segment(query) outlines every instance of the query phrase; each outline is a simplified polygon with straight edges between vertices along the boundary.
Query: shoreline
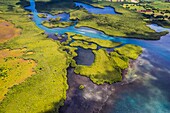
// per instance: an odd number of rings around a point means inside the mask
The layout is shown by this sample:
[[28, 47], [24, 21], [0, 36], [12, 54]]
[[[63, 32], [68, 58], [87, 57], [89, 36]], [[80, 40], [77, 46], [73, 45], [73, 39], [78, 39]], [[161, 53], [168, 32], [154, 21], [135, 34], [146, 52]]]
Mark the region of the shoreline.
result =
[[[138, 40], [151, 40], [152, 41], [153, 40], [154, 41], [154, 40], [160, 40], [162, 36], [164, 36], [167, 35], [169, 32], [168, 31], [159, 32], [162, 33], [163, 35], [160, 35], [159, 38], [156, 38], [156, 39], [139, 38], [141, 37], [137, 38], [134, 36], [134, 37], [131, 36], [130, 38], [129, 36], [116, 36], [116, 35], [107, 34], [106, 32], [102, 30], [99, 30], [100, 29], [94, 28], [94, 27], [90, 27], [90, 26], [75, 26], [75, 28], [81, 28], [81, 27], [92, 28], [93, 29], [101, 32], [104, 33], [105, 35], [108, 35], [108, 36], [115, 37], [115, 38], [118, 38], [121, 37], [121, 38], [138, 39]], [[157, 32], [156, 32], [157, 33]], [[163, 33], [164, 33], [164, 34]], [[141, 36], [142, 37], [142, 36]]]

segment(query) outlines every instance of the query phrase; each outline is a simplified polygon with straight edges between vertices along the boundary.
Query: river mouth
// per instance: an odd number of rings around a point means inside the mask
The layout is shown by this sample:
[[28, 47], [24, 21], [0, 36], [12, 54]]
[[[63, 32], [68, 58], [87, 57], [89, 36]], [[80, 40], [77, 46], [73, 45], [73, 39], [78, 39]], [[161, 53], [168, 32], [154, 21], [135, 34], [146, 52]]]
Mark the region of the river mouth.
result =
[[[49, 29], [41, 25], [41, 20], [37, 17], [37, 13], [32, 6], [33, 19], [37, 26], [47, 32], [52, 34], [57, 32], [62, 34], [66, 32], [72, 32], [96, 38], [114, 41], [120, 42], [124, 44], [133, 44], [141, 46], [147, 51], [142, 54], [145, 56], [141, 56], [129, 69], [131, 73], [127, 73], [125, 80], [128, 80], [124, 83], [120, 84], [107, 85], [109, 84], [99, 85], [94, 84], [87, 78], [79, 75], [75, 75], [72, 68], [68, 70], [68, 84], [70, 85], [70, 89], [68, 90], [68, 97], [65, 104], [60, 112], [63, 113], [91, 113], [95, 112], [102, 113], [134, 113], [132, 112], [141, 113], [145, 112], [148, 113], [166, 113], [170, 112], [170, 93], [169, 89], [170, 83], [169, 84], [170, 76], [169, 69], [170, 59], [170, 51], [169, 47], [170, 39], [170, 34], [164, 36], [158, 41], [148, 41], [133, 39], [128, 39], [108, 36], [103, 33], [99, 32], [92, 32], [90, 28], [83, 29], [75, 29], [74, 27]], [[84, 65], [90, 65], [92, 62], [90, 57], [90, 62], [87, 63], [81, 60], [80, 58], [78, 63]], [[82, 84], [85, 85], [85, 89], [81, 91], [78, 87]], [[153, 25], [152, 28], [159, 32], [158, 27]], [[168, 29], [160, 28], [164, 31]], [[87, 53], [81, 53], [83, 55]], [[95, 93], [98, 92], [99, 94]]]

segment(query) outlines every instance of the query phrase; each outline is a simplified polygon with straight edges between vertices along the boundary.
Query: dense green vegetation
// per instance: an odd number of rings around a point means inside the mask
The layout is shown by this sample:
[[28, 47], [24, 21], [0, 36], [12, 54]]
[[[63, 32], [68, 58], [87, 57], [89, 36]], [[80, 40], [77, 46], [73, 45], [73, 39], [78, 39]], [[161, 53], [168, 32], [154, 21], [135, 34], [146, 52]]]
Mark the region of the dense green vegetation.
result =
[[121, 7], [120, 4], [114, 3], [102, 2], [101, 5], [110, 5], [115, 8], [117, 12], [121, 13], [123, 14], [111, 15], [107, 14], [103, 15], [97, 14], [91, 14], [84, 10], [83, 9], [74, 11], [69, 14], [71, 15], [70, 19], [79, 19], [79, 21], [76, 27], [80, 27], [85, 26], [93, 28], [102, 31], [108, 35], [117, 36], [128, 37], [146, 39], [159, 39], [160, 37], [161, 36], [166, 34], [168, 32], [158, 33], [146, 26], [147, 23], [143, 21], [143, 17], [139, 14], [135, 13], [133, 13]]
[[142, 52], [142, 48], [138, 46], [129, 44], [127, 44], [119, 48], [116, 48], [115, 51], [116, 51], [120, 54], [132, 59], [137, 59], [139, 54], [143, 53]]
[[161, 26], [165, 27], [170, 28], [170, 3], [162, 1], [158, 0], [160, 1], [141, 2], [139, 3], [129, 3], [123, 4], [123, 7], [129, 9], [133, 11], [140, 12], [138, 13], [144, 14], [142, 15], [148, 19], [145, 19], [146, 21], [151, 23], [155, 23]]
[[139, 47], [134, 45], [126, 45], [124, 46], [119, 48], [115, 51], [122, 51], [119, 53], [122, 53], [126, 51], [127, 54], [128, 52], [128, 55], [124, 54], [120, 55], [116, 52], [111, 52], [109, 55], [104, 49], [94, 50], [93, 51], [94, 55], [95, 53], [95, 60], [93, 64], [91, 66], [77, 65], [74, 71], [75, 71], [75, 73], [89, 77], [94, 83], [98, 84], [102, 84], [106, 82], [112, 84], [113, 82], [117, 82], [122, 80], [121, 71], [122, 69], [126, 69], [129, 65], [129, 58], [135, 59], [141, 54], [142, 48]]
[[64, 34], [68, 35], [67, 36], [67, 40], [64, 42], [62, 42], [62, 45], [66, 45], [70, 43], [72, 40], [71, 36], [75, 33], [68, 32]]
[[54, 28], [58, 27], [63, 28], [68, 27], [74, 24], [73, 22], [54, 22], [44, 21], [43, 20], [42, 25], [49, 28]]
[[[106, 2], [94, 0], [75, 0], [78, 1], [85, 2], [93, 5], [94, 6], [100, 6], [98, 7], [109, 6], [114, 7], [117, 12], [121, 13], [122, 14], [112, 15], [105, 15], [89, 14], [87, 11], [83, 10], [76, 10], [79, 8], [76, 8], [73, 2], [73, 0], [62, 0], [55, 1], [45, 0], [45, 2], [40, 0], [36, 0], [36, 9], [40, 12], [46, 12], [54, 14], [57, 14], [63, 12], [67, 12], [71, 14], [71, 19], [74, 19], [78, 18], [79, 20], [78, 24], [75, 26], [78, 27], [85, 26], [94, 28], [95, 29], [100, 30], [107, 34], [108, 35], [126, 37], [131, 38], [150, 39], [160, 39], [160, 37], [168, 33], [166, 32], [156, 33], [155, 31], [146, 26], [146, 24], [150, 23], [151, 21], [145, 21], [143, 20], [145, 15], [144, 16], [140, 14], [129, 10], [122, 7], [122, 4], [127, 2]], [[165, 26], [169, 25], [168, 21], [160, 20], [158, 21], [154, 20], [153, 22], [158, 23]], [[69, 26], [65, 24], [70, 24], [71, 23], [64, 23], [63, 22], [64, 26]], [[28, 3], [26, 2], [22, 2], [23, 6]], [[46, 24], [47, 27], [50, 24]]]
[[[123, 14], [111, 15], [105, 15], [89, 14], [87, 11], [76, 8], [73, 2], [73, 0], [62, 0], [54, 1], [46, 0], [44, 1], [40, 0], [36, 0], [36, 9], [40, 12], [47, 12], [53, 14], [57, 14], [63, 12], [67, 12], [71, 14], [71, 19], [75, 19], [78, 18], [79, 20], [78, 24], [75, 26], [78, 27], [85, 26], [94, 28], [95, 29], [100, 30], [107, 34], [108, 35], [126, 37], [131, 38], [150, 39], [160, 39], [160, 37], [168, 33], [166, 32], [156, 33], [155, 31], [146, 26], [146, 24], [150, 23], [151, 21], [145, 21], [142, 19], [146, 18], [142, 15], [129, 10], [122, 7], [122, 4], [127, 2], [106, 2], [94, 0], [75, 0], [78, 1], [85, 2], [93, 5], [94, 6], [100, 6], [98, 7], [109, 6], [114, 7], [117, 12], [121, 13]], [[158, 21], [154, 20], [153, 22], [168, 26], [167, 25], [167, 21], [161, 21], [163, 20]], [[22, 5], [24, 6], [29, 3], [22, 1]]]
[[121, 71], [115, 64], [113, 60], [111, 59], [106, 51], [102, 49], [98, 49], [100, 50], [93, 50], [93, 52], [95, 55], [95, 59], [94, 63], [90, 66], [79, 65], [77, 66], [76, 67], [74, 71], [75, 71], [75, 73], [89, 77], [94, 83], [98, 84], [102, 84], [106, 82], [112, 84], [113, 82], [117, 82], [122, 80]]
[[68, 54], [67, 61], [68, 66], [70, 63], [71, 67], [76, 67], [77, 66], [76, 62], [73, 58], [77, 56], [78, 54], [77, 55], [76, 51], [78, 48], [67, 46], [61, 46], [60, 49], [64, 50], [62, 51], [67, 51]]
[[62, 28], [70, 26], [74, 24], [74, 22], [68, 21], [70, 22], [63, 21], [59, 21], [62, 20], [58, 17], [54, 19], [52, 18], [51, 17], [48, 21], [44, 21], [43, 20], [42, 25], [48, 27], [48, 28], [52, 28], [61, 27]]
[[72, 38], [75, 40], [80, 40], [88, 42], [91, 42], [103, 47], [110, 48], [112, 48], [120, 45], [121, 43], [109, 41], [110, 40], [104, 40], [96, 38], [89, 37], [78, 34], [74, 34], [76, 35], [72, 35]]
[[[115, 61], [116, 64], [119, 68], [124, 69], [128, 68], [129, 64], [129, 58], [125, 57], [127, 56], [120, 55], [116, 52], [111, 52], [110, 54], [111, 58]], [[130, 51], [129, 49], [128, 51]], [[138, 55], [139, 55], [139, 54], [138, 53]]]
[[85, 86], [84, 85], [80, 85], [79, 88], [81, 90], [85, 88]]
[[36, 64], [35, 63], [33, 60], [25, 60], [20, 58], [24, 53], [28, 54], [22, 50], [18, 49], [19, 50], [14, 50], [2, 49], [4, 50], [0, 50], [0, 85], [0, 101], [2, 101], [10, 88], [14, 85], [19, 84], [25, 80], [29, 77], [34, 74], [33, 68], [34, 68]]
[[86, 41], [82, 42], [84, 41], [75, 41], [71, 43], [70, 46], [77, 47], [81, 47], [85, 49], [97, 49], [97, 45], [92, 43], [91, 45], [89, 42], [84, 42]]
[[40, 13], [39, 12], [38, 17], [42, 18], [46, 18], [47, 17], [46, 14]]
[[7, 76], [7, 72], [8, 70], [4, 67], [0, 67], [0, 77], [6, 77]]
[[[0, 60], [0, 84], [4, 83], [3, 87], [0, 87], [0, 92], [6, 90], [6, 91], [2, 96], [6, 96], [0, 103], [0, 113], [20, 113], [29, 112], [33, 113], [42, 112], [58, 112], [58, 108], [63, 105], [66, 98], [66, 90], [68, 89], [66, 73], [69, 66], [75, 67], [75, 73], [89, 77], [94, 83], [98, 84], [118, 82], [122, 80], [122, 70], [127, 68], [129, 64], [129, 58], [135, 59], [142, 53], [142, 49], [140, 47], [132, 45], [127, 45], [115, 49], [115, 51], [109, 53], [104, 49], [94, 50], [97, 49], [97, 45], [106, 48], [113, 48], [119, 46], [121, 43], [87, 37], [82, 35], [71, 33], [67, 33], [67, 40], [61, 43], [58, 41], [47, 38], [43, 31], [36, 27], [34, 23], [28, 17], [29, 12], [24, 11], [18, 4], [19, 0], [5, 0], [0, 7], [0, 18], [4, 19], [14, 24], [18, 28], [22, 29], [22, 33], [9, 41], [0, 44], [0, 54], [8, 53], [8, 51], [24, 50], [21, 54], [17, 53], [18, 56], [13, 55], [3, 56]], [[54, 1], [46, 0], [45, 1], [40, 0], [36, 0], [37, 2], [36, 6], [39, 12], [49, 12], [55, 14], [66, 11], [67, 12], [71, 12], [71, 19], [76, 19], [77, 17], [80, 21], [76, 27], [87, 25], [96, 29], [102, 30], [107, 34], [111, 35], [128, 37], [130, 36], [140, 38], [145, 35], [147, 40], [149, 36], [154, 36], [157, 38], [161, 34], [156, 33], [147, 27], [145, 22], [142, 21], [142, 16], [124, 9], [120, 7], [120, 4], [106, 2], [102, 2], [99, 4], [93, 4], [94, 6], [101, 7], [108, 5], [115, 6], [116, 10], [122, 13], [122, 15], [102, 15], [90, 14], [86, 11], [82, 9], [76, 11], [73, 2], [57, 2], [60, 4], [54, 4]], [[75, 60], [73, 58], [77, 56], [77, 47], [82, 47], [88, 49], [92, 49], [95, 56], [95, 61], [91, 66], [77, 65]], [[70, 22], [62, 23], [59, 18], [55, 19], [52, 19], [42, 24], [48, 27], [65, 27], [71, 24]], [[28, 0], [21, 1], [22, 6], [28, 5]], [[35, 72], [28, 75], [24, 73], [32, 72], [33, 66]], [[79, 89], [85, 89], [84, 85], [80, 85]], [[8, 69], [12, 69], [16, 68], [15, 73]], [[38, 15], [39, 17], [44, 18], [44, 15]], [[35, 61], [36, 63], [36, 67], [34, 67]], [[6, 84], [6, 80], [10, 82]], [[16, 65], [9, 65], [13, 63]], [[48, 6], [45, 9], [44, 6]], [[73, 38], [75, 40], [71, 42]], [[6, 68], [5, 65], [8, 65]]]
[[[34, 54], [25, 54], [20, 58], [26, 59], [30, 59], [34, 60], [37, 64], [35, 68], [35, 74], [22, 83], [18, 85], [13, 86], [8, 92], [4, 100], [0, 104], [0, 113], [17, 113], [32, 112], [32, 113], [49, 111], [52, 109], [58, 111], [59, 106], [63, 104], [66, 97], [66, 91], [68, 87], [67, 82], [66, 73], [67, 75], [66, 69], [69, 65], [67, 60], [68, 54], [60, 49], [61, 44], [60, 46], [59, 42], [51, 40], [52, 39], [47, 39], [42, 30], [38, 29], [32, 21], [28, 18], [27, 13], [22, 10], [20, 6], [15, 4], [20, 0], [8, 0], [2, 2], [5, 4], [0, 5], [0, 11], [4, 13], [0, 13], [0, 17], [15, 24], [15, 26], [22, 29], [22, 34], [19, 36], [3, 44], [1, 44], [0, 48], [1, 50], [7, 48], [12, 49], [23, 48], [27, 48], [26, 52], [32, 51]], [[8, 10], [9, 5], [14, 5], [13, 9], [18, 9], [16, 10]]]

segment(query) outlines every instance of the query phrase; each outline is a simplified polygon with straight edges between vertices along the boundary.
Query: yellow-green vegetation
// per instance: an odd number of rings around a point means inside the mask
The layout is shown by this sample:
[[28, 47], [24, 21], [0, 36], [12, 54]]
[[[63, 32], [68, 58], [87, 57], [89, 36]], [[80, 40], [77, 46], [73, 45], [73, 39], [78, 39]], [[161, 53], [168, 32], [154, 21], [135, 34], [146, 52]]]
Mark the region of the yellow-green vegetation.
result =
[[137, 10], [135, 11], [145, 10], [145, 8], [139, 5], [135, 4], [130, 3], [132, 4], [123, 4], [122, 6], [125, 8], [127, 8], [131, 10]]
[[75, 36], [73, 33], [72, 38], [75, 40], [82, 40], [87, 42], [91, 42], [99, 45], [100, 46], [108, 48], [112, 48], [120, 45], [121, 43], [109, 41], [110, 40], [104, 40], [96, 38], [93, 38], [85, 36], [79, 34], [75, 34]]
[[132, 59], [137, 59], [138, 57], [142, 52], [142, 48], [139, 46], [128, 44], [125, 45], [119, 48], [116, 48], [115, 51], [122, 55]]
[[54, 28], [58, 27], [63, 28], [68, 27], [74, 24], [72, 23], [74, 22], [52, 22], [48, 21], [44, 21], [43, 20], [42, 25], [49, 28]]
[[23, 50], [17, 49], [19, 50], [13, 50], [3, 49], [5, 50], [0, 50], [0, 85], [0, 100], [1, 102], [3, 98], [4, 100], [5, 93], [6, 95], [8, 91], [12, 86], [17, 85], [22, 82], [33, 74], [34, 74], [33, 67], [35, 67], [35, 62], [32, 60], [26, 60], [19, 58], [24, 54]]
[[170, 2], [159, 1], [155, 1], [151, 3], [151, 7], [152, 6], [158, 9], [165, 10], [170, 10]]
[[38, 17], [42, 18], [46, 18], [47, 17], [46, 14], [40, 13], [39, 12]]
[[115, 36], [128, 37], [132, 38], [149, 39], [159, 39], [160, 37], [161, 36], [166, 34], [168, 32], [158, 33], [146, 26], [148, 24], [142, 19], [144, 18], [141, 14], [130, 11], [129, 10], [122, 7], [121, 4], [117, 3], [109, 2], [99, 2], [98, 4], [105, 6], [111, 5], [110, 6], [114, 7], [117, 12], [122, 13], [120, 14], [113, 15], [107, 14], [103, 15], [97, 14], [91, 14], [84, 10], [83, 9], [74, 11], [70, 13], [70, 19], [79, 19], [79, 21], [76, 27], [81, 27], [85, 26], [93, 28], [104, 32], [105, 34]]
[[75, 34], [76, 33], [68, 32], [64, 34], [68, 35], [67, 36], [67, 40], [64, 42], [61, 43], [64, 45], [65, 45], [69, 44], [72, 40], [71, 36]]
[[63, 28], [68, 27], [74, 24], [75, 23], [71, 22], [60, 21], [61, 19], [62, 18], [58, 17], [54, 19], [52, 18], [48, 20], [50, 21], [44, 21], [43, 20], [42, 25], [49, 28], [54, 28], [59, 27]]
[[63, 46], [60, 48], [64, 51], [67, 51], [68, 55], [67, 58], [67, 63], [68, 65], [71, 64], [71, 67], [76, 67], [77, 66], [76, 62], [73, 58], [77, 56], [78, 54], [77, 55], [76, 51], [78, 48], [67, 46]]
[[17, 28], [13, 27], [15, 26], [9, 22], [8, 22], [4, 20], [0, 19], [0, 43], [1, 43], [5, 42], [11, 39], [20, 35], [21, 30]]
[[89, 42], [83, 41], [75, 41], [71, 43], [70, 46], [75, 47], [81, 47], [85, 49], [97, 49], [97, 45], [92, 43], [90, 44]]
[[81, 90], [82, 90], [86, 87], [84, 85], [80, 85], [79, 88]]
[[128, 68], [129, 64], [129, 58], [125, 56], [121, 55], [120, 55], [116, 52], [111, 52], [110, 54], [111, 58], [115, 61], [116, 64], [119, 68], [124, 69]]
[[95, 55], [95, 59], [94, 63], [90, 66], [79, 65], [77, 66], [76, 67], [74, 71], [75, 71], [75, 73], [89, 77], [94, 83], [99, 84], [108, 83], [112, 84], [113, 82], [117, 82], [122, 80], [121, 72], [120, 68], [118, 68], [114, 61], [105, 50], [101, 49], [97, 50], [93, 50], [93, 52]]
[[132, 59], [137, 59], [137, 58], [142, 52], [142, 48], [138, 46], [129, 44], [126, 45], [119, 48], [116, 48], [115, 51], [109, 53], [109, 54], [105, 51], [107, 50], [101, 49], [97, 50], [93, 50], [94, 55], [95, 53], [95, 58], [94, 62], [91, 66], [77, 65], [75, 68], [74, 72], [77, 74], [83, 75], [89, 77], [94, 83], [99, 84], [108, 83], [112, 84], [114, 82], [118, 82], [122, 80], [121, 71], [122, 70], [128, 68], [129, 64], [129, 58]]
[[[125, 65], [120, 61], [123, 65], [119, 65], [114, 61], [114, 57], [119, 57], [124, 61], [129, 61], [121, 56], [111, 54], [109, 55], [105, 50], [101, 49], [97, 50], [92, 50], [95, 55], [95, 61], [91, 66], [87, 66], [77, 65], [73, 57], [77, 56], [77, 52], [74, 52], [78, 49], [74, 47], [64, 46], [64, 43], [60, 44], [59, 41], [55, 41], [51, 39], [47, 39], [43, 31], [36, 27], [34, 23], [30, 20], [27, 14], [31, 14], [23, 10], [21, 6], [17, 5], [20, 0], [5, 0], [0, 7], [0, 17], [9, 22], [11, 22], [18, 28], [22, 29], [22, 34], [14, 38], [7, 42], [0, 45], [0, 50], [3, 54], [0, 62], [2, 62], [0, 69], [0, 75], [2, 79], [2, 83], [5, 83], [7, 78], [10, 83], [6, 83], [6, 87], [0, 90], [7, 90], [9, 87], [7, 94], [3, 93], [5, 94], [5, 98], [0, 102], [0, 113], [23, 113], [28, 112], [32, 113], [53, 112], [58, 112], [58, 108], [63, 105], [66, 98], [66, 91], [68, 88], [66, 73], [67, 75], [67, 71], [66, 69], [70, 66], [75, 67], [75, 71], [77, 74], [81, 74], [90, 78], [94, 83], [98, 84], [102, 84], [106, 82], [110, 84], [114, 82], [121, 81], [121, 69], [123, 69]], [[115, 43], [102, 40], [100, 41], [96, 39], [87, 37], [79, 36], [83, 39], [76, 39], [95, 43], [104, 47], [114, 47], [120, 45], [120, 43]], [[5, 54], [19, 50], [23, 50], [23, 48], [27, 48], [20, 55], [20, 51], [13, 55]], [[68, 36], [68, 44], [71, 40], [71, 32]], [[17, 67], [14, 73], [13, 70], [15, 66]], [[41, 6], [39, 1], [37, 7]], [[33, 66], [34, 68], [35, 73], [32, 72]], [[35, 61], [36, 63], [36, 67], [34, 67]], [[66, 10], [67, 8], [63, 9]]]
[[90, 4], [93, 6], [99, 8], [104, 8], [104, 6], [97, 4]]
[[[66, 91], [68, 88], [66, 74], [67, 74], [66, 69], [69, 65], [67, 60], [68, 54], [60, 49], [61, 45], [56, 41], [51, 40], [53, 39], [47, 39], [43, 31], [36, 27], [34, 23], [29, 19], [26, 12], [21, 13], [14, 10], [8, 10], [8, 4], [18, 8], [18, 10], [22, 8], [15, 4], [20, 0], [8, 0], [3, 2], [3, 9], [1, 6], [0, 9], [3, 13], [0, 13], [0, 18], [10, 21], [17, 27], [22, 28], [22, 33], [20, 36], [16, 37], [5, 43], [0, 45], [0, 50], [7, 48], [13, 49], [22, 48], [26, 48], [28, 52], [33, 52], [33, 54], [24, 54], [21, 58], [26, 60], [26, 61], [30, 59], [34, 60], [37, 64], [34, 69], [36, 73], [23, 82], [10, 88], [8, 92], [3, 100], [0, 104], [0, 113], [21, 113], [28, 112], [32, 113], [45, 112], [50, 111], [51, 109], [57, 112], [59, 107], [63, 104], [66, 97]], [[26, 76], [25, 74], [21, 76]]]

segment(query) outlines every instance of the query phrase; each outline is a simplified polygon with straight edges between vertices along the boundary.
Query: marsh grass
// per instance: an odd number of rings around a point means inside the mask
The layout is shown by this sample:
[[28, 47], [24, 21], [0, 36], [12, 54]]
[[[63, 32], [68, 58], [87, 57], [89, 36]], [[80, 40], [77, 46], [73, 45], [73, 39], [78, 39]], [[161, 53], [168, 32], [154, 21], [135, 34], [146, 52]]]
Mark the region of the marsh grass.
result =
[[[18, 84], [10, 88], [8, 92], [3, 100], [0, 104], [0, 112], [13, 113], [22, 113], [27, 111], [32, 112], [42, 112], [49, 111], [55, 108], [56, 112], [60, 106], [63, 105], [64, 101], [66, 98], [66, 90], [68, 89], [67, 80], [66, 74], [67, 74], [66, 70], [69, 65], [67, 60], [68, 54], [59, 48], [61, 47], [60, 43], [51, 39], [47, 39], [43, 31], [36, 27], [34, 23], [30, 20], [26, 14], [29, 12], [18, 13], [12, 10], [7, 12], [7, 5], [3, 5], [0, 9], [3, 13], [0, 13], [0, 18], [2, 18], [13, 23], [16, 27], [22, 29], [21, 35], [14, 38], [7, 42], [0, 45], [0, 50], [8, 48], [13, 50], [19, 48], [26, 48], [26, 51], [32, 51], [34, 54], [26, 54], [20, 57], [26, 60], [26, 65], [28, 60], [34, 60], [37, 64], [34, 69], [36, 73], [30, 77], [20, 84]], [[15, 4], [20, 0], [8, 0], [3, 3], [14, 5], [14, 7], [18, 7], [18, 10], [22, 9]], [[18, 63], [18, 60], [13, 60]], [[11, 76], [15, 75], [13, 73]], [[19, 64], [21, 67], [23, 66]], [[30, 69], [31, 65], [30, 67], [27, 69]]]
[[[22, 54], [24, 54], [22, 50], [11, 50], [3, 49], [5, 50], [0, 50], [0, 67], [3, 67], [0, 69], [4, 68], [0, 72], [4, 72], [2, 73], [6, 75], [5, 76], [1, 76], [0, 79], [0, 85], [1, 83], [0, 90], [0, 101], [2, 101], [10, 88], [15, 85], [17, 85], [24, 81], [29, 77], [31, 77], [31, 75], [35, 74], [34, 70], [32, 69], [35, 67], [36, 63], [32, 60], [25, 60], [21, 58]], [[2, 71], [6, 70], [5, 71], [5, 72]]]
[[130, 44], [127, 44], [119, 48], [116, 48], [115, 51], [124, 56], [134, 60], [138, 58], [138, 57], [142, 52], [142, 48], [139, 46], [134, 45]]
[[[0, 104], [0, 112], [13, 113], [23, 113], [28, 111], [32, 113], [43, 112], [58, 112], [58, 108], [63, 105], [66, 98], [66, 91], [68, 88], [66, 73], [67, 74], [66, 68], [67, 69], [71, 63], [71, 67], [75, 67], [75, 73], [83, 75], [89, 77], [93, 82], [97, 84], [110, 83], [121, 81], [121, 70], [120, 66], [124, 67], [126, 65], [117, 65], [113, 58], [106, 51], [102, 49], [96, 50], [92, 50], [95, 55], [95, 59], [94, 63], [90, 66], [77, 65], [73, 59], [77, 54], [75, 51], [77, 48], [66, 46], [67, 42], [60, 44], [59, 41], [55, 41], [47, 38], [43, 31], [36, 27], [36, 25], [30, 20], [26, 14], [29, 14], [29, 12], [24, 11], [20, 6], [15, 4], [20, 0], [6, 0], [2, 6], [0, 6], [0, 17], [4, 19], [9, 22], [11, 22], [18, 28], [22, 29], [21, 35], [14, 38], [5, 43], [1, 44], [0, 45], [1, 52], [7, 49], [14, 51], [19, 48], [21, 49], [26, 48], [25, 53], [32, 52], [32, 54], [22, 54], [11, 59], [5, 57], [8, 61], [2, 63], [4, 64], [13, 62], [19, 62], [19, 65], [15, 65], [20, 67], [17, 72], [20, 72], [21, 76], [23, 77], [22, 73], [26, 73], [25, 71], [32, 67], [31, 62], [27, 68], [27, 66], [23, 68], [23, 64], [20, 64], [21, 61], [27, 65], [28, 61], [33, 61], [37, 64], [34, 69], [36, 73], [32, 76], [28, 78], [20, 84], [16, 84], [9, 86], [11, 87], [5, 97]], [[110, 47], [114, 47], [121, 44], [106, 41], [102, 40], [102, 41], [92, 38], [92, 39], [86, 37], [82, 39], [76, 39], [79, 40], [84, 40], [84, 41], [96, 43], [102, 46]], [[12, 74], [6, 76], [9, 78], [16, 74], [13, 71]], [[71, 38], [68, 35], [68, 43], [69, 43]], [[124, 57], [119, 57], [124, 61], [129, 61], [122, 58]], [[13, 5], [13, 7], [9, 9], [9, 5]], [[49, 10], [53, 12], [53, 9]], [[81, 38], [83, 36], [78, 36]], [[7, 67], [3, 67], [3, 69]]]
[[118, 36], [131, 38], [148, 39], [160, 39], [161, 36], [167, 34], [167, 32], [158, 33], [146, 26], [148, 24], [143, 20], [144, 18], [141, 14], [133, 12], [123, 8], [120, 3], [102, 2], [98, 2], [99, 5], [108, 6], [114, 7], [116, 11], [120, 13], [121, 14], [113, 15], [107, 14], [103, 15], [97, 14], [93, 14], [89, 13], [85, 10], [84, 9], [73, 11], [70, 14], [70, 19], [79, 19], [79, 21], [76, 27], [84, 27], [82, 26], [93, 28], [104, 32], [105, 34], [113, 36]]
[[43, 20], [42, 25], [49, 28], [57, 28], [55, 27], [63, 28], [71, 26], [75, 23], [73, 22], [52, 22], [44, 21]]
[[94, 55], [95, 53], [95, 59], [93, 64], [89, 66], [81, 65], [77, 65], [75, 68], [74, 72], [77, 74], [83, 75], [89, 77], [94, 83], [98, 84], [102, 84], [107, 83], [111, 84], [115, 82], [120, 82], [122, 79], [122, 70], [128, 68], [130, 59], [137, 59], [137, 58], [142, 52], [142, 48], [138, 46], [129, 44], [126, 45], [115, 49], [115, 51], [109, 53], [109, 54], [105, 51], [107, 50], [101, 49], [97, 50], [93, 50]]
[[99, 84], [108, 83], [113, 84], [111, 83], [121, 81], [122, 77], [121, 76], [121, 70], [116, 66], [114, 61], [111, 59], [106, 51], [102, 49], [98, 49], [100, 50], [93, 50], [93, 52], [95, 55], [95, 59], [94, 63], [90, 66], [79, 65], [74, 69], [75, 73], [89, 77], [94, 83]]
[[75, 40], [79, 40], [89, 42], [94, 43], [100, 46], [108, 48], [112, 48], [120, 45], [122, 43], [117, 42], [113, 42], [108, 40], [104, 40], [96, 38], [89, 37], [78, 34], [76, 34], [74, 35], [73, 33], [72, 38]]
[[85, 49], [97, 49], [97, 45], [92, 43], [91, 45], [89, 42], [84, 42], [86, 41], [82, 42], [84, 41], [75, 41], [71, 43], [70, 46], [75, 47], [81, 47]]

